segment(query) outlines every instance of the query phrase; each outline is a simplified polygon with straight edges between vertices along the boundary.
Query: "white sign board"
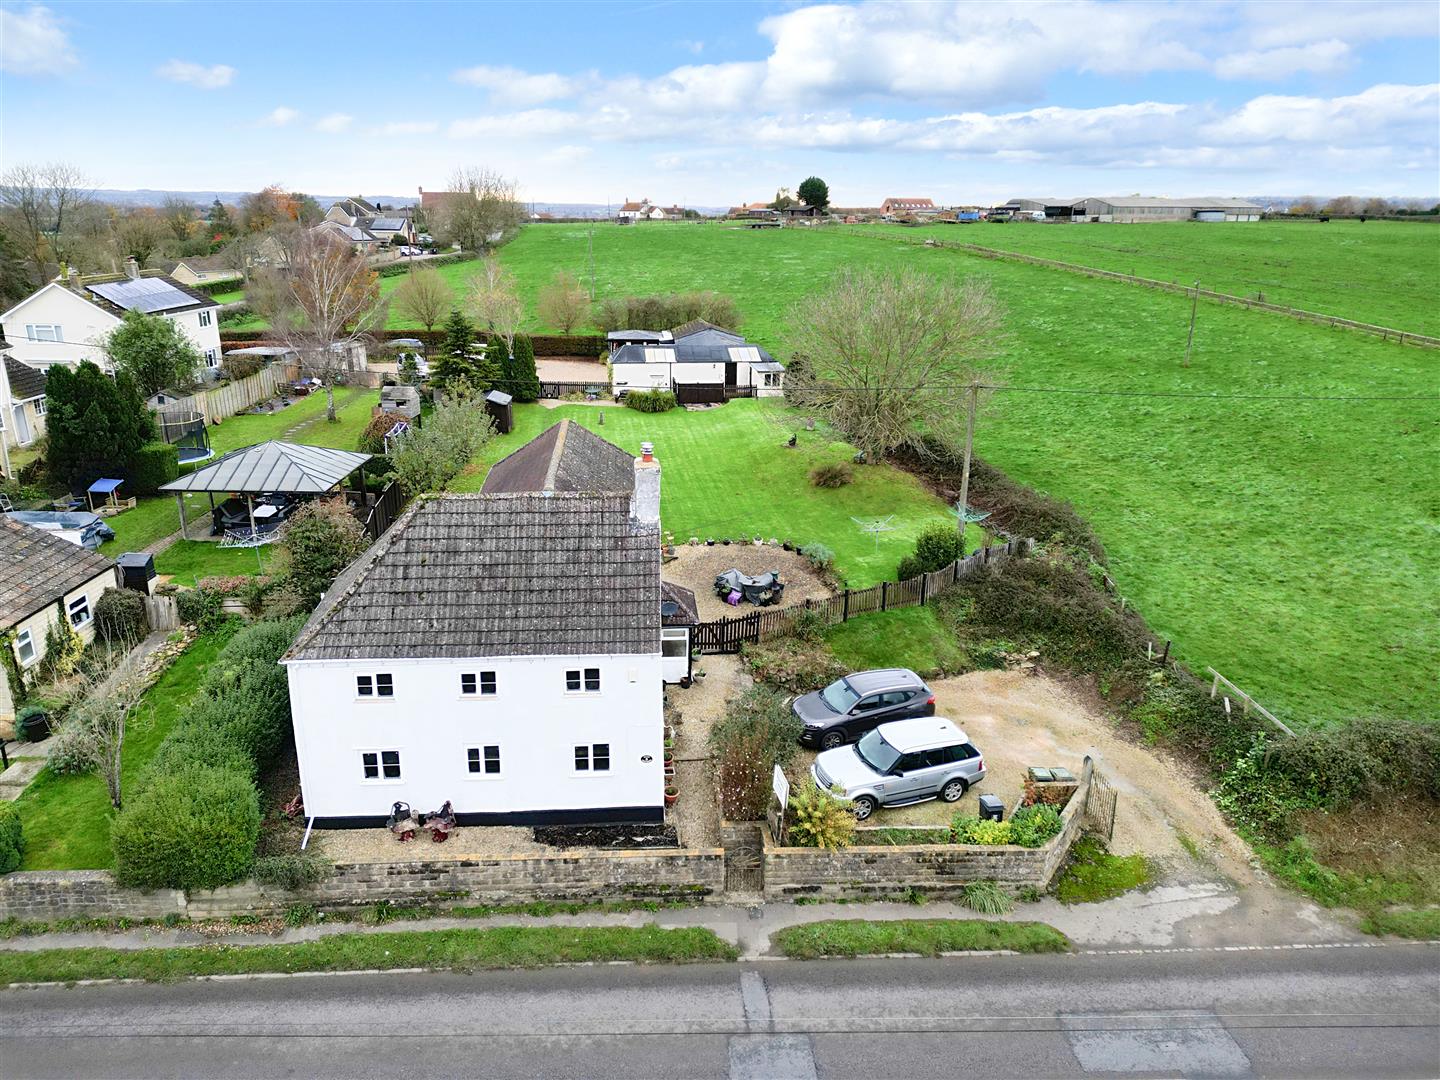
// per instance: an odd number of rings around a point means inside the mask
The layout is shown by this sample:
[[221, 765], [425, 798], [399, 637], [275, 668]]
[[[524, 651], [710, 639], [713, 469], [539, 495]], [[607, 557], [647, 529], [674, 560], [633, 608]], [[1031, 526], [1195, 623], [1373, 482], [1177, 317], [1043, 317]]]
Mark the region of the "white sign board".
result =
[[779, 800], [782, 810], [788, 807], [789, 781], [780, 767], [777, 763], [774, 767], [772, 786], [775, 794]]

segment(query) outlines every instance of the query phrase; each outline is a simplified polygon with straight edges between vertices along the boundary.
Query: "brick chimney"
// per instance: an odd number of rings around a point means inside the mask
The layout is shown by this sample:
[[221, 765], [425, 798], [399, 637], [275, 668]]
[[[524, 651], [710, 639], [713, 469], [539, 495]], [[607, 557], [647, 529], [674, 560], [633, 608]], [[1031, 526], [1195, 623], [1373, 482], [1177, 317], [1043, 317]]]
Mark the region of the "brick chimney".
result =
[[140, 269], [137, 261], [134, 256], [129, 256], [126, 261], [126, 273], [131, 280], [137, 280], [140, 276]]
[[652, 442], [646, 441], [641, 443], [641, 456], [634, 460], [634, 487], [632, 495], [630, 515], [632, 522], [643, 527], [658, 527], [660, 519], [660, 494], [661, 472], [660, 463], [655, 459]]

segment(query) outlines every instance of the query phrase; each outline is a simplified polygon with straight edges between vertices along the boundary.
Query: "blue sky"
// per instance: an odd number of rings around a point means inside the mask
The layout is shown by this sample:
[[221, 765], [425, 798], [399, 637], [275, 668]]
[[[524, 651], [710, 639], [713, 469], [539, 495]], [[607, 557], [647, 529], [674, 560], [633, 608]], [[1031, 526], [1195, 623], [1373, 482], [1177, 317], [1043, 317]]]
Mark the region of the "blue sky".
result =
[[1425, 196], [1440, 190], [1440, 2], [1099, 4], [1090, 0], [827, 4], [637, 2], [576, 4], [0, 3], [0, 161], [64, 160], [79, 165], [98, 187], [238, 190], [274, 182], [309, 192], [407, 195], [443, 184], [455, 166], [481, 165], [514, 177], [527, 200], [617, 202], [629, 196], [707, 206], [763, 199], [813, 173], [826, 177], [838, 205], [874, 205], [887, 196], [928, 196], [947, 203], [1086, 194], [1235, 195], [1338, 193]]

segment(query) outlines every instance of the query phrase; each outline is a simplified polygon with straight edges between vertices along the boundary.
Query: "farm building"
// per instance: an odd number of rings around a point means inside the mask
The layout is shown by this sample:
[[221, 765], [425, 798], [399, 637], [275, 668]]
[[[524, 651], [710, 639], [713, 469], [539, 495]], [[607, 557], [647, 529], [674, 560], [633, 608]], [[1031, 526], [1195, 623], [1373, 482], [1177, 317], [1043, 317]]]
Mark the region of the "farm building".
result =
[[896, 197], [885, 198], [880, 208], [880, 213], [886, 217], [911, 216], [929, 216], [936, 213], [937, 209], [930, 198]]
[[[631, 390], [673, 390], [682, 403], [718, 402], [735, 397], [766, 397], [782, 395], [784, 368], [766, 350], [747, 342], [744, 338], [698, 319], [673, 330], [670, 342], [658, 336], [655, 342], [625, 344], [611, 352], [612, 390], [620, 396]], [[633, 337], [639, 332], [623, 331]]]
[[1230, 198], [1206, 198], [1176, 199], [1127, 196], [1114, 198], [1088, 198], [1077, 201], [1074, 207], [1074, 217], [1079, 220], [1132, 223], [1162, 221], [1259, 221], [1264, 208], [1246, 200]]

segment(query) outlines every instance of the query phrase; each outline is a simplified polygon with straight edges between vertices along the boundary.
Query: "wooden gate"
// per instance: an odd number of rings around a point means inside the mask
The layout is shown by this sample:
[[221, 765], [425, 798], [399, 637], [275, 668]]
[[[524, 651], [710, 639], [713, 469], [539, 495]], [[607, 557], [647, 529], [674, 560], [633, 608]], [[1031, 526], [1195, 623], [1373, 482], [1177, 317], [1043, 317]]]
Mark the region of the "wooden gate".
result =
[[732, 826], [725, 844], [725, 889], [727, 893], [762, 894], [764, 889], [763, 846], [759, 823], [751, 826]]
[[144, 596], [144, 602], [148, 624], [152, 631], [168, 631], [176, 629], [179, 625], [178, 608], [177, 602], [173, 596]]
[[1118, 794], [1106, 778], [1098, 770], [1092, 772], [1084, 809], [1083, 825], [1086, 832], [1099, 836], [1108, 842], [1113, 836], [1116, 812], [1118, 801]]

